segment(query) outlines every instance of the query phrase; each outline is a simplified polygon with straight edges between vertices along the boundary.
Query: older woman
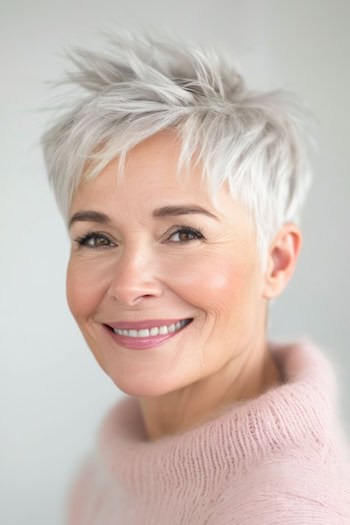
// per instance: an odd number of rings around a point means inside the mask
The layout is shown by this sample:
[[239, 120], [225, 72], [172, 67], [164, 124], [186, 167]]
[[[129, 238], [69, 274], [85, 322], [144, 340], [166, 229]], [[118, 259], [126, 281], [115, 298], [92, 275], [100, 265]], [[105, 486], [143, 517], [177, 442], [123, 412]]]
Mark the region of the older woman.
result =
[[69, 307], [100, 367], [127, 396], [114, 407], [102, 422], [96, 445], [72, 484], [68, 520], [71, 525], [280, 524], [350, 524], [349, 461], [347, 441], [337, 418], [335, 371], [321, 350], [308, 339], [285, 344], [267, 341], [268, 305], [284, 291], [293, 273], [301, 247], [300, 214], [311, 179], [306, 160], [297, 113], [279, 94], [249, 92], [238, 74], [222, 57], [170, 41], [128, 37], [113, 38], [110, 55], [78, 49], [70, 55], [78, 69], [67, 78], [88, 91], [44, 134], [43, 145], [48, 174], [72, 241], [67, 274], [67, 295]]

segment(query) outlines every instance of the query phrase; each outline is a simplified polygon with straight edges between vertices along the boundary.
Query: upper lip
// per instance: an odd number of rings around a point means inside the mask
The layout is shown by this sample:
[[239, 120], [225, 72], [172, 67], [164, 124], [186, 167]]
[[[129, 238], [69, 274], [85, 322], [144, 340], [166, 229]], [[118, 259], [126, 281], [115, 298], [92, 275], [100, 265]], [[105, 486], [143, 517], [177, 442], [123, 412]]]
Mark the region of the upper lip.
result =
[[117, 322], [107, 323], [111, 328], [126, 329], [139, 329], [157, 327], [168, 325], [175, 324], [180, 321], [186, 319], [190, 318], [178, 318], [176, 319], [158, 319], [138, 321], [123, 321]]

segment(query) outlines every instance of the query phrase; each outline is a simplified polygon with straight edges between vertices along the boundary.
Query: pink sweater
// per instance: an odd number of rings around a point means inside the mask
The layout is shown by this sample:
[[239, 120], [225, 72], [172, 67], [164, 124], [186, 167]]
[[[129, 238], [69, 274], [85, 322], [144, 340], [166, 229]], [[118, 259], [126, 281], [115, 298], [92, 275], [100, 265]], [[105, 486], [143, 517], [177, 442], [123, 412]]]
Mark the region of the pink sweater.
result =
[[113, 407], [101, 425], [95, 451], [87, 458], [72, 485], [69, 500], [69, 525], [76, 525], [285, 525], [350, 525], [350, 458], [348, 442], [340, 421], [338, 406], [337, 380], [335, 370], [323, 352], [307, 339], [297, 343], [281, 344], [271, 343], [271, 348], [284, 374], [284, 384], [269, 389], [256, 398], [234, 403], [219, 412], [210, 420], [182, 433], [147, 442], [137, 398], [127, 396]]

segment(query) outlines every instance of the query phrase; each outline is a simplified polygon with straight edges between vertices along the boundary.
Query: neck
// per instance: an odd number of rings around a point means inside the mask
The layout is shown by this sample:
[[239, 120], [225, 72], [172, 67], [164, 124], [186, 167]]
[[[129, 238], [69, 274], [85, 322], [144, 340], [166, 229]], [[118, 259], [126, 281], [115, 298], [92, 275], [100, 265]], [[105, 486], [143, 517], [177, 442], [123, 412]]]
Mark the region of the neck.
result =
[[153, 398], [139, 398], [140, 406], [147, 436], [150, 441], [183, 432], [203, 423], [212, 417], [214, 413], [235, 402], [257, 397], [268, 389], [282, 382], [280, 371], [272, 356], [264, 340], [260, 345], [248, 348], [233, 356], [231, 360], [220, 370], [213, 374], [181, 389]]

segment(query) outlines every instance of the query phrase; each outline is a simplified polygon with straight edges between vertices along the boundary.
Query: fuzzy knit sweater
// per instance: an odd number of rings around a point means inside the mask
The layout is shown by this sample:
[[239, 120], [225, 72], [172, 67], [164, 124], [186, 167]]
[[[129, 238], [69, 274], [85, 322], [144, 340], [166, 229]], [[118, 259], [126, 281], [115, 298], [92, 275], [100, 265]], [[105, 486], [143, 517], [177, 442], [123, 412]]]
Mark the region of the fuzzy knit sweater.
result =
[[126, 396], [113, 407], [103, 421], [97, 436], [96, 449], [88, 455], [71, 486], [68, 506], [69, 525], [318, 525], [350, 525], [350, 459], [348, 439], [342, 427], [338, 401], [337, 375], [334, 367], [321, 349], [308, 339], [294, 343], [282, 344], [270, 343], [270, 347], [283, 374], [283, 383], [268, 389], [258, 397], [234, 403], [218, 412], [210, 419], [187, 431], [152, 441], [147, 440], [137, 398]]

